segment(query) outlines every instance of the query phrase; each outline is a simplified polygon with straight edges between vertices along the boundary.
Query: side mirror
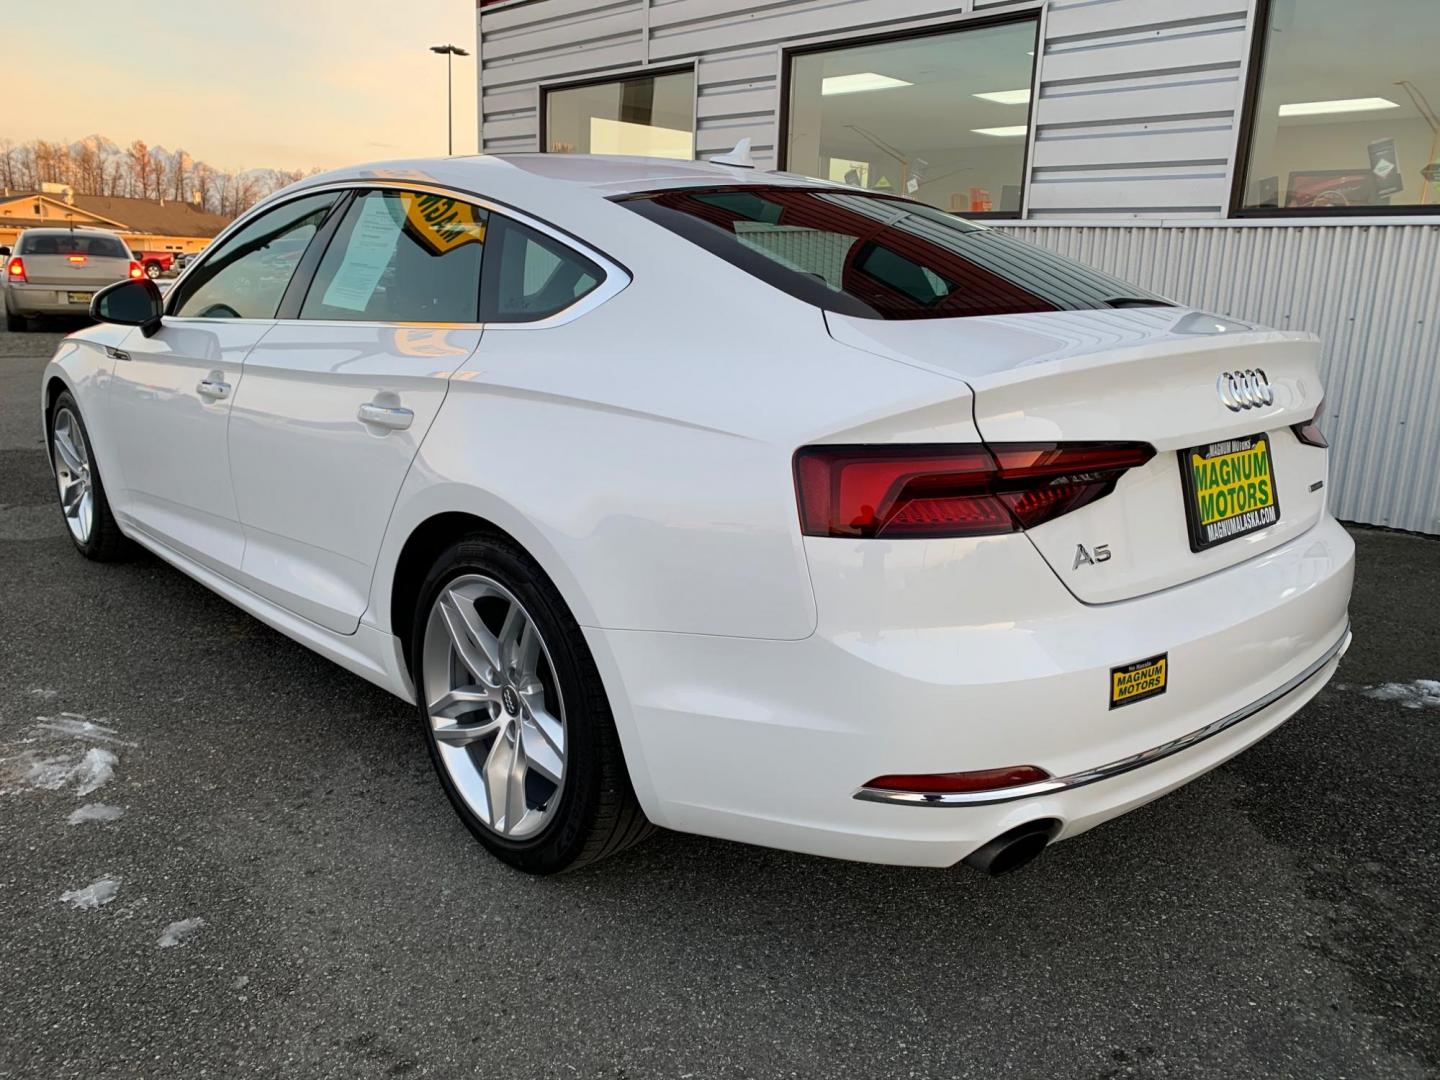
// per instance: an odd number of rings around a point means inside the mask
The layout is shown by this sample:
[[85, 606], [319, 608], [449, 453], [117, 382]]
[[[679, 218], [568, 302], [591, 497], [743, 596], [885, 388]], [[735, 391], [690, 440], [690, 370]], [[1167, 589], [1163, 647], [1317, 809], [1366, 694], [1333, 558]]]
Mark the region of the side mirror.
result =
[[163, 314], [163, 296], [154, 282], [148, 278], [122, 280], [99, 290], [92, 298], [89, 311], [91, 317], [98, 321], [119, 325], [138, 326], [147, 338], [159, 328]]

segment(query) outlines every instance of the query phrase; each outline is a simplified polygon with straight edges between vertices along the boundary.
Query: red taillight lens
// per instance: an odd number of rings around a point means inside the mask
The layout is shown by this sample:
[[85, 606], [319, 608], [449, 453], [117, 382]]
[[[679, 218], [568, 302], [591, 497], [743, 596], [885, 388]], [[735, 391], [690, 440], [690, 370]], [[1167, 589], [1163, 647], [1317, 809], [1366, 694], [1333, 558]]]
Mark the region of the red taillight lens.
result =
[[128, 271], [130, 279], [139, 279], [145, 276], [144, 268], [137, 262], [131, 260]]
[[1109, 494], [1124, 471], [1146, 464], [1155, 454], [1153, 447], [1140, 443], [1027, 444], [812, 446], [797, 451], [794, 463], [802, 531], [810, 536], [908, 538], [995, 535], [1029, 529]]
[[27, 283], [27, 279], [23, 261], [23, 259], [17, 256], [11, 259], [7, 268], [7, 278], [11, 281], [21, 283]]
[[868, 788], [917, 793], [936, 794], [989, 791], [1021, 786], [1050, 779], [1052, 774], [1032, 764], [976, 771], [934, 774], [895, 774], [876, 777], [862, 786]]
[[1292, 430], [1299, 441], [1303, 444], [1320, 448], [1328, 447], [1328, 441], [1319, 427], [1319, 423], [1324, 410], [1324, 404], [1323, 399], [1314, 416], [1310, 421], [1304, 423], [1292, 425]]

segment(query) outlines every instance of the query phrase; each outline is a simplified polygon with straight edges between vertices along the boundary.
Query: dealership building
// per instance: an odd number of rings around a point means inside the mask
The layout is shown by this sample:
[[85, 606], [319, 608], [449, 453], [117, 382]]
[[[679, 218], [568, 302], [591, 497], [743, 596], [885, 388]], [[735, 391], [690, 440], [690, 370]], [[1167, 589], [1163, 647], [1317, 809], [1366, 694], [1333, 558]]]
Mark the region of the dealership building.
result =
[[1332, 509], [1344, 519], [1440, 535], [1440, 75], [1440, 0], [705, 0], [478, 0], [480, 146], [485, 152], [618, 153], [705, 159], [750, 138], [755, 164], [910, 197], [997, 227], [1180, 301], [1226, 317], [1321, 335], [1327, 399], [1322, 426], [1332, 442]]

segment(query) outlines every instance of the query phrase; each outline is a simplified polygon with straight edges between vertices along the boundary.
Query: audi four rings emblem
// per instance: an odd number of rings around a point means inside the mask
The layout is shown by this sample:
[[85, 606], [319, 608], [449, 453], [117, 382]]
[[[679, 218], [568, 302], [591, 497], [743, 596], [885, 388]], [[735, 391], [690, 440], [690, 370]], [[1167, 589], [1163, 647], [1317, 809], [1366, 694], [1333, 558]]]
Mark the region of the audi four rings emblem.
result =
[[1263, 369], [1247, 369], [1242, 371], [1224, 372], [1217, 381], [1217, 389], [1220, 399], [1229, 410], [1237, 412], [1242, 410], [1272, 405], [1275, 399], [1274, 392]]

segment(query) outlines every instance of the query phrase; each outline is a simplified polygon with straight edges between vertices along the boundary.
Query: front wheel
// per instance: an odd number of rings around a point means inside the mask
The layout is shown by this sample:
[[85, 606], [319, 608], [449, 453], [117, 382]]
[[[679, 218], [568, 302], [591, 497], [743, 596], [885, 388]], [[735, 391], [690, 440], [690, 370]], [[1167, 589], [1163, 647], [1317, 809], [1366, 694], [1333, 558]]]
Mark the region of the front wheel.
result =
[[631, 786], [606, 694], [578, 624], [550, 580], [526, 553], [506, 540], [479, 535], [456, 542], [435, 564], [421, 592], [411, 652], [420, 715], [434, 766], [462, 822], [491, 853], [519, 870], [542, 875], [575, 868], [625, 848], [651, 832]]
[[103, 562], [114, 561], [130, 554], [129, 543], [121, 532], [110, 509], [103, 484], [86, 429], [72, 395], [67, 391], [59, 395], [52, 409], [50, 426], [52, 466], [62, 515], [73, 543], [86, 558]]

